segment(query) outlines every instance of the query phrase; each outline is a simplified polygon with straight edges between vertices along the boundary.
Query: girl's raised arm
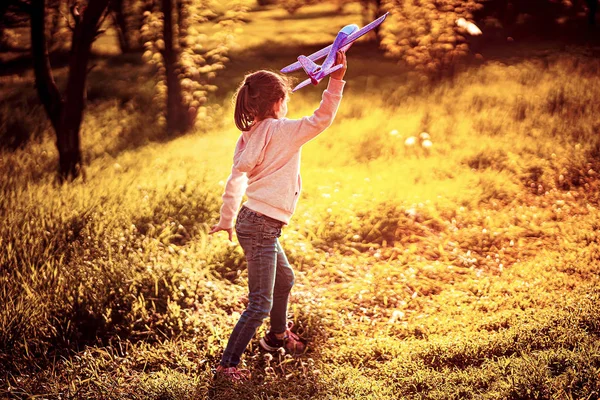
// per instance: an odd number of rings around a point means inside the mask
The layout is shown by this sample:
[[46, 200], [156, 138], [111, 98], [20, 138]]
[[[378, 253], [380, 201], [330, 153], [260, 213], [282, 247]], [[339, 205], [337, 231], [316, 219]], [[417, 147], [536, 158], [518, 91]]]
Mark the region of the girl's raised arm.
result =
[[296, 120], [284, 120], [283, 126], [284, 132], [291, 135], [290, 141], [295, 147], [299, 148], [304, 144], [322, 132], [331, 125], [335, 116], [340, 103], [345, 82], [343, 79], [347, 69], [347, 62], [345, 53], [339, 50], [336, 55], [336, 65], [342, 64], [342, 68], [332, 73], [329, 82], [327, 89], [323, 92], [322, 100], [319, 107], [311, 116]]
[[345, 81], [330, 78], [327, 89], [323, 93], [322, 100], [319, 106], [312, 115], [295, 120], [287, 119], [282, 120], [281, 128], [284, 133], [289, 136], [291, 145], [299, 148], [304, 144], [318, 135], [331, 125], [334, 119], [341, 100]]

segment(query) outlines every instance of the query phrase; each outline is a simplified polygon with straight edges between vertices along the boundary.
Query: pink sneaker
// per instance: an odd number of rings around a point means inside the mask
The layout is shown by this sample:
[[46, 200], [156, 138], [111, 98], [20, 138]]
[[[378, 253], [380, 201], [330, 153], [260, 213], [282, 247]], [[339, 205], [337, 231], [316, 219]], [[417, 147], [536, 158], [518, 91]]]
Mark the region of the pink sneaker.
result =
[[306, 348], [306, 345], [300, 337], [291, 331], [294, 324], [290, 321], [285, 332], [285, 337], [282, 339], [278, 339], [275, 334], [270, 331], [260, 340], [260, 346], [265, 350], [271, 352], [275, 352], [282, 348], [284, 348], [287, 353], [292, 354], [303, 354]]
[[215, 372], [215, 377], [220, 376], [231, 381], [236, 382], [245, 381], [250, 379], [251, 375], [248, 369], [239, 369], [236, 367], [224, 367], [219, 365]]

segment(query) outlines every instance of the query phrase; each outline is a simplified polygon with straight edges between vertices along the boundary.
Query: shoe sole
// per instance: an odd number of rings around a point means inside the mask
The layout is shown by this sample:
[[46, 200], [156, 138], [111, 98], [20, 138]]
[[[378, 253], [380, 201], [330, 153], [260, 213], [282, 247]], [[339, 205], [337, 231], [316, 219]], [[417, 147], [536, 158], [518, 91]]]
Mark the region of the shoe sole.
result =
[[267, 343], [264, 338], [261, 338], [259, 342], [260, 346], [265, 350], [271, 352], [277, 352], [279, 348], [280, 347], [273, 347], [267, 344]]

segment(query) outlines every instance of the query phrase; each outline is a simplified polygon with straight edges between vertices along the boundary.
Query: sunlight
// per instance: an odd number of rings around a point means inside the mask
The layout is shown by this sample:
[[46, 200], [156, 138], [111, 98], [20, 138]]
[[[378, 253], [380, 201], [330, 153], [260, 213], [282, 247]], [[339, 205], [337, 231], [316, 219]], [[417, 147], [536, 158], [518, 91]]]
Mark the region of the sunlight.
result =
[[[549, 2], [546, 10], [563, 17], [560, 36], [542, 23], [554, 18], [513, 2], [515, 25], [501, 20], [501, 3], [393, 0], [382, 2], [333, 2], [227, 1], [236, 11], [216, 0], [185, 0], [175, 19], [187, 22], [173, 28], [183, 55], [174, 73], [189, 129], [166, 134], [168, 86], [162, 3], [147, 11], [140, 2], [128, 3], [127, 24], [138, 27], [129, 40], [136, 50], [124, 53], [115, 20], [106, 19], [107, 32], [94, 43], [85, 88], [85, 106], [80, 131], [84, 174], [59, 184], [57, 134], [37, 91], [29, 46], [28, 17], [7, 19], [13, 25], [1, 48], [0, 161], [0, 304], [0, 397], [229, 399], [236, 398], [353, 399], [598, 398], [600, 311], [600, 195], [598, 42], [577, 4]], [[217, 222], [240, 133], [235, 124], [232, 97], [250, 71], [277, 70], [331, 43], [342, 26], [369, 22], [379, 10], [392, 12], [379, 31], [358, 41], [347, 55], [348, 67], [340, 106], [329, 128], [302, 146], [299, 199], [289, 224], [283, 225], [279, 242], [295, 274], [287, 316], [309, 349], [303, 354], [261, 350], [260, 338], [268, 333], [268, 323], [259, 327], [239, 365], [253, 374], [248, 383], [222, 382], [212, 378], [233, 328], [249, 303], [248, 258], [240, 244], [245, 232], [208, 234]], [[289, 119], [310, 116], [319, 106], [327, 81], [289, 95]], [[70, 74], [68, 44], [49, 42], [53, 75], [63, 100]], [[72, 36], [65, 21], [55, 20], [58, 38]], [[298, 83], [307, 76], [301, 71], [291, 74]], [[529, 37], [527, 27], [540, 30]]]

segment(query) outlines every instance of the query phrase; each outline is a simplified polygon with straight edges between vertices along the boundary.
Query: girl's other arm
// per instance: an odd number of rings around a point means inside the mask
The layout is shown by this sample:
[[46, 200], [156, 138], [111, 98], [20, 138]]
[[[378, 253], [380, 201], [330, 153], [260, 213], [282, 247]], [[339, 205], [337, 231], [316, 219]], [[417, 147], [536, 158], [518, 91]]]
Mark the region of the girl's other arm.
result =
[[227, 231], [229, 236], [229, 240], [232, 240], [233, 223], [241, 202], [248, 180], [246, 173], [240, 171], [233, 167], [232, 166], [232, 171], [225, 186], [225, 191], [222, 196], [223, 202], [220, 212], [220, 219], [217, 225], [214, 225], [209, 233], [210, 234], [223, 230]]
[[227, 231], [230, 242], [232, 239], [233, 223], [247, 185], [248, 179], [246, 173], [240, 170], [236, 164], [244, 151], [245, 147], [244, 135], [240, 135], [236, 145], [234, 157], [234, 163], [232, 167], [231, 173], [226, 182], [224, 194], [222, 195], [223, 203], [220, 212], [220, 219], [217, 225], [214, 225], [209, 232], [209, 235], [222, 230]]

